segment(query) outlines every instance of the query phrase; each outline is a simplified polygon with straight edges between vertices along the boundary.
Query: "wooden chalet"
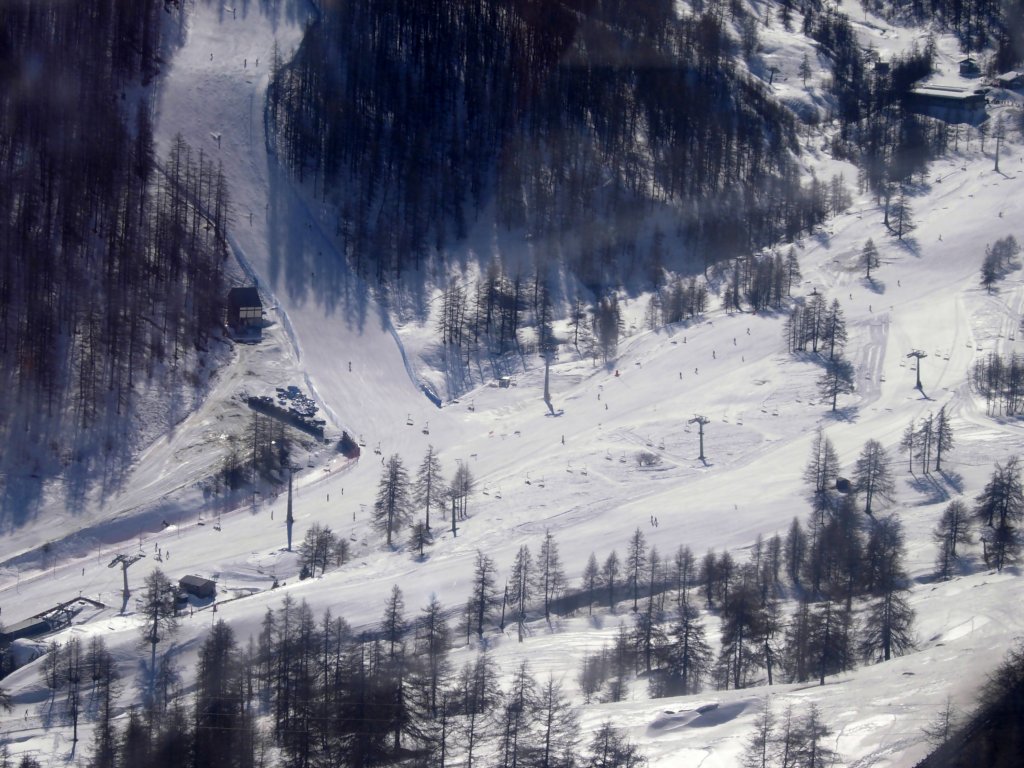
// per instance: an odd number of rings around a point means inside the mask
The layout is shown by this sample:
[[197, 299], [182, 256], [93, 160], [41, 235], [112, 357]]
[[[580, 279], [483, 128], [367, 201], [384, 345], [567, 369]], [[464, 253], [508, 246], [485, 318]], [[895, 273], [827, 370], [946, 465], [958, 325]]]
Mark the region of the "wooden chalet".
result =
[[966, 57], [959, 62], [959, 72], [961, 76], [968, 77], [974, 77], [980, 75], [980, 67], [976, 60], [970, 57]]
[[231, 288], [228, 294], [227, 324], [236, 336], [253, 337], [260, 338], [263, 325], [263, 307], [257, 286]]
[[179, 587], [182, 592], [202, 599], [215, 597], [216, 591], [216, 582], [194, 575], [186, 575], [179, 580]]

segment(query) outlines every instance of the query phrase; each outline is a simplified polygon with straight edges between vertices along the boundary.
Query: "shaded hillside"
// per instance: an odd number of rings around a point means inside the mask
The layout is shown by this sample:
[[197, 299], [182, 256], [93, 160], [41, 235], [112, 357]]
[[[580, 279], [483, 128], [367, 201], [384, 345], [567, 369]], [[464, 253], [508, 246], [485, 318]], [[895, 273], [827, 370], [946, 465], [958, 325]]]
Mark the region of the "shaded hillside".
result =
[[127, 4], [107, 0], [89, 5], [89, 12], [63, 2], [14, 2], [0, 6], [0, 209], [6, 213], [0, 220], [0, 382], [6, 395], [0, 409], [0, 436], [26, 447], [4, 455], [5, 490], [19, 515], [27, 514], [24, 490], [14, 488], [23, 476], [29, 485], [75, 466], [84, 479], [94, 465], [110, 472], [126, 458], [138, 433], [131, 420], [136, 388], [167, 368], [177, 369], [189, 350], [202, 347], [212, 326], [219, 320], [227, 204], [226, 188], [216, 167], [179, 141], [162, 173], [153, 155], [150, 109], [144, 96], [136, 102], [126, 96], [158, 71], [181, 11], [159, 0]]
[[797, 233], [825, 215], [812, 193], [800, 185], [793, 156], [797, 150], [792, 116], [769, 97], [767, 89], [736, 64], [743, 52], [732, 29], [749, 18], [741, 5], [728, 13], [718, 6], [679, 19], [672, 1], [633, 3], [584, 0], [553, 4], [536, 0], [384, 3], [359, 0], [327, 3], [291, 63], [277, 61], [267, 103], [272, 143], [291, 170], [337, 205], [337, 228], [357, 269], [380, 280], [394, 279], [464, 236], [475, 219], [492, 215], [501, 227], [525, 230], [534, 241], [546, 243], [581, 280], [595, 288], [629, 279], [622, 266], [655, 278], [661, 266], [680, 266], [680, 254], [640, 252], [655, 208], [670, 208], [681, 240], [706, 261]]
[[[993, 672], [982, 691], [978, 708], [970, 720], [962, 728], [951, 728], [951, 735], [930, 755], [915, 768], [970, 768], [975, 765], [990, 768], [1009, 768], [1020, 765], [1021, 756], [1024, 752], [1024, 648], [1019, 643], [1008, 652], [1002, 664]], [[940, 728], [946, 724], [940, 717]]]

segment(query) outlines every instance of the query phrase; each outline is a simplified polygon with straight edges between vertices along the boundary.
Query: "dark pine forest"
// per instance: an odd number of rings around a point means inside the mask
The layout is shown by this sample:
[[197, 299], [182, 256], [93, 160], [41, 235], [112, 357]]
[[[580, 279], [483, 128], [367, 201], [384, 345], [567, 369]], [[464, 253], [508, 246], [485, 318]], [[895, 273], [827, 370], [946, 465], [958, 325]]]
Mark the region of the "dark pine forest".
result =
[[737, 69], [732, 61], [740, 54], [722, 4], [680, 19], [671, 0], [621, 1], [462, 0], [446, 3], [421, 0], [393, 3], [356, 0], [326, 3], [292, 62], [279, 63], [267, 101], [273, 146], [293, 173], [337, 205], [338, 232], [357, 270], [379, 281], [392, 281], [465, 236], [477, 217], [488, 216], [504, 229], [521, 230], [545, 248], [544, 258], [567, 268], [594, 291], [621, 284], [633, 269], [656, 278], [673, 254], [642, 250], [654, 211], [670, 208], [678, 236], [704, 261], [798, 233], [824, 216], [798, 178], [793, 114], [769, 98], [765, 84]]
[[13, 506], [25, 511], [17, 476], [44, 477], [74, 466], [83, 477], [95, 467], [113, 468], [130, 454], [135, 395], [153, 381], [181, 381], [220, 320], [229, 195], [217, 166], [179, 140], [163, 162], [155, 158], [147, 85], [174, 46], [182, 10], [161, 0], [127, 3], [105, 0], [78, 5], [46, 0], [0, 4], [0, 250], [0, 383], [5, 394], [0, 409], [0, 431], [5, 443], [23, 446], [23, 451], [4, 452], [9, 461], [5, 490]]
[[[544, 311], [594, 312], [569, 289], [557, 309], [547, 296], [565, 273], [598, 303], [620, 285], [673, 287], [673, 276], [748, 258], [760, 246], [790, 240], [847, 205], [844, 179], [820, 180], [803, 173], [798, 162], [804, 140], [859, 165], [858, 186], [883, 200], [901, 239], [912, 227], [909, 211], [914, 182], [932, 158], [961, 139], [948, 125], [904, 110], [903, 97], [913, 82], [931, 70], [932, 46], [908, 50], [885, 76], [873, 71], [846, 17], [816, 0], [786, 0], [771, 7], [775, 20], [818, 43], [818, 66], [832, 69], [824, 113], [802, 115], [775, 99], [759, 55], [758, 28], [766, 22], [744, 3], [700, 0], [680, 13], [672, 0], [509, 0], [324, 1], [292, 60], [275, 53], [266, 110], [272, 152], [335, 211], [339, 244], [356, 271], [385, 287], [422, 268], [446, 290], [451, 252], [480, 220], [526, 240], [533, 256], [531, 281], [519, 270], [494, 264], [510, 319], [497, 333], [499, 352], [513, 345], [526, 290]], [[86, 10], [45, 0], [0, 6], [0, 319], [0, 435], [32, 447], [29, 462], [8, 452], [2, 468], [7, 499], [26, 509], [23, 494], [10, 492], [11, 478], [79, 474], [83, 479], [129, 458], [136, 437], [128, 425], [137, 400], [154, 381], [180, 392], [201, 380], [205, 352], [221, 318], [230, 195], [218, 166], [179, 140], [159, 159], [153, 145], [151, 88], [182, 34], [185, 12], [174, 0], [98, 1]], [[1003, 70], [1021, 63], [1024, 5], [1021, 0], [923, 0], [907, 5], [868, 4], [876, 11], [929, 20], [960, 35], [965, 51], [991, 50], [993, 66]], [[453, 311], [456, 342], [463, 333], [461, 314]], [[554, 319], [535, 309], [538, 328]]]

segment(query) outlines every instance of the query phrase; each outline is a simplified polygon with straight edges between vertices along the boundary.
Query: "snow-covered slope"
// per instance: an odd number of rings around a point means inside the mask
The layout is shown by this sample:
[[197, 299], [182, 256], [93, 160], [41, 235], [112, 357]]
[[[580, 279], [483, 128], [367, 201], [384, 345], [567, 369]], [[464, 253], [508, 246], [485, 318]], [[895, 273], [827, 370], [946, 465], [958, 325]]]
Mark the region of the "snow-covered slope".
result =
[[[186, 670], [213, 619], [230, 621], [241, 638], [255, 632], [266, 608], [279, 606], [283, 590], [363, 627], [377, 622], [390, 586], [400, 584], [411, 612], [435, 594], [450, 607], [466, 598], [476, 550], [486, 551], [505, 570], [522, 543], [535, 548], [546, 530], [555, 535], [570, 577], [577, 579], [589, 554], [621, 549], [637, 525], [660, 551], [743, 549], [806, 515], [801, 478], [814, 430], [822, 424], [849, 467], [866, 439], [879, 439], [895, 458], [905, 424], [948, 403], [958, 440], [946, 473], [924, 486], [900, 470], [896, 504], [907, 530], [919, 650], [907, 656], [830, 680], [826, 687], [778, 686], [651, 702], [639, 684], [631, 701], [584, 708], [584, 730], [610, 716], [639, 742], [655, 766], [733, 766], [763, 695], [796, 705], [817, 701], [848, 765], [908, 766], [925, 754], [921, 728], [951, 696], [963, 706], [1024, 624], [1021, 581], [1014, 568], [994, 575], [981, 567], [948, 583], [931, 583], [932, 529], [945, 502], [963, 493], [968, 502], [982, 487], [994, 463], [1022, 450], [1024, 437], [1016, 422], [989, 418], [967, 387], [967, 370], [980, 353], [1015, 349], [1024, 285], [1015, 272], [990, 296], [977, 285], [985, 243], [1014, 232], [1024, 213], [1024, 168], [1018, 139], [1004, 146], [1001, 174], [973, 140], [968, 152], [937, 162], [912, 201], [918, 228], [901, 242], [887, 235], [875, 201], [865, 198], [797, 246], [804, 273], [803, 295], [815, 289], [840, 300], [850, 326], [849, 358], [857, 365], [857, 390], [833, 416], [816, 393], [817, 368], [786, 355], [780, 316], [711, 311], [697, 322], [626, 337], [612, 366], [596, 366], [563, 348], [550, 384], [558, 416], [550, 415], [541, 398], [544, 371], [532, 360], [508, 390], [488, 383], [438, 410], [420, 391], [419, 373], [433, 336], [430, 324], [397, 327], [337, 255], [332, 215], [282, 173], [266, 152], [261, 107], [274, 42], [285, 55], [297, 45], [309, 10], [302, 3], [225, 5], [197, 3], [190, 9], [186, 42], [168, 66], [158, 99], [157, 139], [163, 150], [177, 133], [224, 165], [234, 198], [232, 249], [274, 305], [265, 342], [239, 348], [203, 406], [145, 453], [122, 494], [80, 512], [82, 530], [26, 531], [7, 552], [48, 537], [62, 542], [53, 556], [10, 561], [0, 576], [0, 606], [11, 623], [81, 593], [113, 607], [81, 613], [70, 633], [103, 634], [132, 674], [139, 633], [134, 615], [118, 616], [121, 572], [106, 566], [117, 552], [148, 554], [129, 574], [137, 585], [159, 552], [166, 573], [216, 575], [221, 598], [252, 594], [186, 618], [172, 646]], [[196, 483], [223, 452], [223, 435], [244, 429], [239, 392], [262, 393], [289, 383], [310, 388], [328, 415], [330, 435], [344, 428], [367, 443], [357, 464], [324, 447], [296, 477], [297, 537], [316, 520], [351, 538], [356, 558], [322, 578], [298, 583], [294, 556], [284, 551], [284, 498], [245, 499], [226, 509], [207, 505]], [[422, 564], [403, 551], [385, 551], [368, 522], [383, 459], [394, 452], [414, 468], [429, 443], [439, 448], [446, 475], [466, 461], [479, 483], [458, 536], [441, 535]], [[527, 657], [538, 676], [552, 670], [572, 691], [582, 653], [605, 644], [628, 615], [532, 624], [526, 642], [493, 635], [488, 644], [505, 670]], [[64, 755], [70, 735], [46, 719], [46, 695], [35, 663], [5, 679], [16, 709], [1, 726], [17, 749]], [[872, 284], [863, 280], [856, 260], [868, 236], [878, 244], [883, 261]], [[722, 715], [704, 728], [684, 712], [713, 699]], [[795, 68], [801, 46], [778, 33], [771, 49]], [[863, 31], [901, 51], [897, 29], [865, 25]], [[915, 389], [909, 350], [922, 349], [923, 393]], [[700, 461], [693, 415], [706, 415], [705, 462]], [[641, 448], [663, 457], [657, 468], [640, 468], [634, 458]], [[633, 325], [641, 329], [645, 301], [625, 305]], [[127, 705], [138, 691], [128, 683], [120, 699]], [[778, 88], [795, 89], [798, 78], [792, 73]], [[476, 651], [455, 650], [457, 663]], [[289, 583], [271, 593], [273, 577]]]

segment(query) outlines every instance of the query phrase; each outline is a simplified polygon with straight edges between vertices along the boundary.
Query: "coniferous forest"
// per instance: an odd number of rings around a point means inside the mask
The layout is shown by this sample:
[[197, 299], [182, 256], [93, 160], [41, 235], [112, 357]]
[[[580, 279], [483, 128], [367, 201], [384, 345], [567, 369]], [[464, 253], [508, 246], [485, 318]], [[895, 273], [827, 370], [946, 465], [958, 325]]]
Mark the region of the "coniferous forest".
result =
[[[130, 420], [136, 389], [167, 369], [182, 378], [221, 321], [229, 192], [216, 164], [179, 140], [164, 159], [154, 151], [148, 91], [138, 88], [153, 79], [174, 42], [181, 11], [175, 3], [155, 0], [126, 4], [103, 0], [84, 9], [59, 2], [6, 2], [0, 10], [0, 209], [6, 213], [0, 219], [0, 375], [6, 396], [0, 408], [0, 435], [46, 449], [33, 458], [32, 474], [49, 476], [73, 464], [87, 474], [95, 466], [116, 467], [134, 443]], [[61, 445], [57, 435], [77, 434], [73, 445]]]
[[268, 95], [268, 118], [280, 160], [337, 206], [337, 227], [358, 270], [379, 280], [393, 280], [462, 237], [480, 216], [492, 216], [500, 227], [525, 230], [585, 284], [595, 288], [621, 284], [627, 263], [656, 275], [662, 266], [640, 251], [647, 219], [654, 210], [668, 205], [677, 217], [679, 234], [705, 261], [798, 233], [822, 217], [795, 174], [796, 133], [793, 115], [769, 98], [763, 84], [729, 63], [738, 54], [719, 6], [680, 19], [672, 2], [421, 2], [386, 4], [361, 0], [326, 4], [291, 63], [275, 62], [276, 75]]
[[[273, 159], [330, 209], [342, 257], [372, 286], [384, 292], [411, 274], [437, 290], [435, 329], [451, 372], [470, 368], [474, 355], [538, 352], [549, 362], [560, 342], [585, 357], [614, 362], [623, 322], [616, 291], [627, 284], [651, 288], [646, 321], [653, 328], [699, 318], [718, 289], [725, 311], [786, 314], [783, 342], [795, 359], [821, 363], [820, 401], [834, 413], [855, 386], [840, 295], [793, 298], [801, 279], [795, 244], [784, 254], [761, 249], [794, 240], [851, 204], [847, 180], [806, 175], [799, 158], [810, 146], [859, 169], [853, 183], [884, 206], [885, 224], [900, 241], [913, 230], [908, 190], [936, 156], [959, 142], [961, 129], [906, 109], [910, 86], [933, 70], [935, 47], [926, 43], [874, 71], [846, 16], [818, 0], [781, 0], [772, 7], [783, 25], [801, 25], [831, 73], [822, 115], [805, 115], [776, 99], [758, 55], [756, 5], [724, 0], [643, 0], [322, 0], [294, 57], [275, 51], [264, 116]], [[650, 699], [767, 685], [814, 683], [911, 652], [917, 644], [904, 523], [886, 508], [896, 493], [895, 466], [926, 483], [956, 446], [945, 404], [935, 410], [908, 423], [896, 459], [872, 438], [843, 479], [835, 446], [819, 427], [803, 475], [809, 513], [757, 538], [741, 561], [726, 549], [695, 554], [685, 542], [649, 539], [639, 527], [616, 550], [593, 552], [581, 573], [567, 573], [548, 530], [502, 564], [478, 548], [464, 591], [408, 606], [397, 582], [373, 624], [351, 627], [338, 606], [321, 614], [283, 589], [251, 636], [217, 619], [200, 641], [196, 670], [177, 669], [172, 648], [182, 613], [171, 578], [154, 568], [138, 591], [140, 707], [118, 710], [126, 659], [114, 657], [99, 637], [51, 643], [40, 665], [55, 718], [90, 730], [81, 748], [95, 768], [199, 766], [643, 766], [646, 759], [608, 722], [584, 738], [564, 680], [536, 675], [527, 663], [499, 671], [486, 639], [585, 614], [623, 617], [614, 640], [584, 654], [575, 679], [584, 702], [619, 702], [645, 688]], [[0, 442], [31, 447], [32, 478], [68, 478], [71, 502], [100, 476], [114, 484], [140, 442], [131, 421], [141, 399], [195, 387], [215, 364], [228, 280], [230, 193], [218, 163], [179, 137], [160, 154], [154, 143], [152, 88], [184, 32], [179, 0], [100, 0], [79, 6], [53, 0], [0, 3], [0, 377]], [[431, 445], [413, 482], [396, 452], [385, 460], [371, 524], [388, 556], [428, 560], [450, 526], [452, 541], [469, 519], [475, 479], [461, 460], [449, 483]], [[956, 578], [977, 558], [996, 573], [1014, 567], [1024, 549], [1022, 465], [1015, 455], [998, 464], [972, 507], [953, 499], [934, 522], [935, 582]], [[1024, 0], [863, 0], [871, 11], [932, 20], [1005, 71], [1024, 57]], [[456, 249], [480, 223], [514, 234], [535, 251], [531, 272], [494, 257], [464, 284], [450, 279]], [[1024, 409], [1024, 357], [993, 352], [976, 360], [969, 379], [994, 416], [1016, 416]], [[252, 417], [251, 463], [236, 449], [222, 477], [233, 490], [260, 473], [282, 477], [288, 446], [283, 428]], [[351, 562], [356, 540], [312, 520], [296, 553], [303, 582]], [[761, 745], [798, 744], [818, 757], [783, 764], [816, 766], [833, 759], [817, 708], [772, 725], [765, 705]], [[24, 522], [32, 507], [0, 458], [0, 529]], [[991, 292], [1016, 265], [1017, 241], [1008, 237], [988, 247], [980, 285]], [[880, 254], [870, 238], [856, 262], [870, 285]], [[634, 458], [641, 468], [661, 461], [649, 442]], [[566, 313], [572, 338], [555, 339], [558, 310]]]

